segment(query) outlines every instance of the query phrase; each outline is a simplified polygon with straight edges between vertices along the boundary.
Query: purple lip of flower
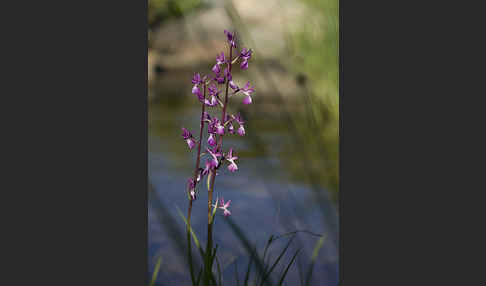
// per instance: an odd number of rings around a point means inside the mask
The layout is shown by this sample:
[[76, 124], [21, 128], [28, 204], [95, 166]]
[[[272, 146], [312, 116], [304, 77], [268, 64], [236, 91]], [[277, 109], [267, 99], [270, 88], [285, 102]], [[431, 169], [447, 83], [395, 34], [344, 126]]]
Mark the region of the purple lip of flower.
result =
[[229, 81], [229, 85], [234, 91], [234, 93], [238, 92], [240, 90], [238, 86], [231, 80]]
[[246, 96], [243, 101], [244, 104], [251, 104], [252, 102], [251, 96], [250, 96], [254, 91], [254, 87], [251, 87], [250, 89], [250, 82], [248, 81], [246, 85], [241, 90]]
[[239, 125], [243, 125], [245, 123], [243, 119], [244, 118], [242, 118], [240, 113], [239, 113], [235, 116], [234, 117], [235, 121], [237, 121]]
[[231, 213], [228, 209], [229, 205], [230, 207], [231, 200], [230, 200], [225, 203], [223, 198], [220, 199], [220, 204], [219, 208], [223, 210], [224, 212], [224, 216], [226, 217], [230, 215], [231, 215]]
[[212, 84], [208, 86], [208, 90], [210, 95], [217, 96], [220, 92], [217, 87], [216, 84], [212, 83]]
[[192, 90], [192, 93], [196, 95], [197, 95], [199, 101], [202, 102], [204, 100], [204, 96], [201, 92], [199, 87], [196, 85], [195, 84]]
[[230, 81], [232, 80], [232, 76], [231, 72], [230, 72], [228, 67], [227, 66], [224, 70], [224, 76]]
[[198, 85], [204, 82], [203, 81], [201, 78], [201, 77], [199, 73], [194, 73], [194, 75], [192, 81], [193, 84]]
[[241, 65], [240, 63], [240, 68], [244, 70], [248, 69], [248, 61], [246, 60], [242, 60]]
[[234, 47], [232, 48], [236, 48], [235, 37], [235, 33], [230, 33], [229, 31], [225, 30], [224, 31], [225, 35], [226, 34], [228, 42]]
[[213, 67], [212, 70], [213, 73], [217, 75], [221, 72], [221, 68], [220, 68], [219, 64], [216, 63]]
[[211, 163], [211, 161], [207, 160], [205, 164], [205, 168], [202, 170], [202, 174], [203, 176], [208, 174], [212, 168], [213, 167]]
[[182, 129], [183, 131], [182, 138], [186, 140], [186, 139], [191, 138], [193, 137], [190, 131], [183, 127]]
[[217, 105], [218, 102], [215, 96], [212, 95], [210, 98], [211, 99], [205, 99], [204, 102], [207, 106], [213, 107]]
[[230, 123], [228, 129], [228, 130], [230, 134], [234, 134], [234, 127], [232, 123]]
[[192, 93], [195, 94], [201, 93], [200, 92], [200, 90], [198, 85], [196, 84], [195, 84], [192, 89]]
[[186, 140], [186, 142], [188, 145], [191, 150], [195, 145], [196, 143], [194, 138], [190, 138]]
[[214, 168], [218, 167], [219, 163], [218, 157], [221, 157], [221, 154], [218, 152], [212, 150], [208, 148], [206, 148], [206, 149], [211, 156], [212, 156], [212, 160], [210, 162], [211, 167]]
[[191, 200], [196, 200], [195, 183], [193, 178], [189, 178], [188, 181], [187, 186], [189, 190], [191, 198]]
[[252, 51], [251, 49], [243, 48], [240, 53], [240, 57], [245, 60], [249, 60], [251, 57]]
[[242, 59], [240, 66], [240, 68], [244, 70], [248, 68], [248, 62], [251, 57], [252, 51], [245, 48], [243, 48], [240, 54], [240, 56]]
[[224, 127], [217, 118], [212, 118], [215, 119], [214, 127], [216, 128], [216, 133], [220, 135], [224, 135], [224, 129], [225, 131]]
[[187, 186], [189, 190], [193, 190], [195, 187], [195, 183], [193, 178], [189, 178], [187, 181], [187, 183], [188, 181]]
[[232, 172], [234, 172], [239, 169], [234, 161], [235, 160], [239, 158], [235, 156], [233, 156], [233, 149], [231, 148], [225, 159], [226, 160], [231, 163], [230, 164], [228, 167], [228, 170]]
[[195, 145], [195, 138], [194, 140], [193, 136], [190, 131], [189, 132], [186, 128], [182, 128], [183, 132], [182, 136], [184, 140], [185, 140], [191, 150]]
[[218, 65], [221, 65], [225, 63], [226, 62], [224, 52], [220, 52], [222, 53], [220, 54], [216, 57], [216, 61]]
[[210, 146], [216, 146], [217, 143], [215, 137], [214, 139], [214, 134], [210, 134], [207, 141]]
[[206, 122], [211, 122], [211, 118], [210, 114], [205, 111], [203, 114], [203, 120]]
[[244, 136], [245, 134], [245, 130], [243, 125], [240, 125], [237, 131], [237, 132], [240, 136]]
[[219, 84], [223, 84], [225, 81], [225, 77], [222, 75], [216, 75], [218, 76], [214, 77], [214, 80]]

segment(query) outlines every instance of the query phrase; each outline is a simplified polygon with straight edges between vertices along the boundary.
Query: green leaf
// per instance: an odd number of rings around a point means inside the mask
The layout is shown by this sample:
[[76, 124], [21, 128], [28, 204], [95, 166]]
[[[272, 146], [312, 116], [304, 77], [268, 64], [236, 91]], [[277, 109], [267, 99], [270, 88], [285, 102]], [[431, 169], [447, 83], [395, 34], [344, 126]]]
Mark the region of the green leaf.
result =
[[210, 181], [212, 176], [212, 172], [209, 172], [208, 176], [207, 177], [207, 189], [209, 193], [210, 190]]
[[198, 286], [201, 280], [200, 281], [203, 269], [201, 266], [201, 269], [198, 275], [196, 283], [196, 286]]
[[[256, 252], [257, 251], [252, 251], [254, 248], [249, 241], [249, 240], [244, 234], [242, 230], [233, 222], [231, 218], [228, 218], [224, 220], [229, 225], [233, 232], [241, 242], [248, 254], [253, 253], [255, 254], [255, 259], [254, 260], [257, 270], [263, 273], [264, 268], [264, 264]], [[272, 286], [273, 284], [271, 279], [270, 276], [267, 280], [266, 278], [265, 284]]]
[[251, 253], [250, 259], [248, 263], [247, 271], [245, 276], [244, 285], [244, 286], [248, 286], [249, 276], [250, 278], [250, 272], [254, 257], [255, 252], [256, 254], [256, 249], [253, 249], [253, 251]]
[[313, 272], [314, 265], [318, 255], [319, 251], [321, 248], [326, 237], [324, 236], [322, 236], [318, 241], [315, 246], [311, 257], [311, 264], [307, 272], [306, 279], [306, 286], [310, 285], [311, 279]]
[[281, 286], [285, 278], [290, 267], [293, 263], [294, 261], [301, 249], [297, 250], [296, 252], [292, 258], [290, 262], [286, 268], [278, 284], [280, 286]]
[[159, 257], [158, 259], [155, 267], [154, 270], [152, 277], [152, 279], [150, 285], [151, 286], [155, 285], [155, 282], [158, 275], [159, 270], [161, 265], [162, 259], [162, 257]]
[[[197, 247], [200, 248], [201, 248], [198, 240], [197, 237], [193, 231], [192, 227], [189, 226], [190, 232]], [[186, 218], [182, 213], [178, 207], [176, 206], [178, 213], [184, 221], [186, 225], [187, 227], [188, 225], [188, 223]]]
[[239, 286], [239, 277], [237, 265], [237, 261], [235, 259], [235, 265], [234, 263], [235, 267], [235, 278], [237, 286]]
[[263, 285], [263, 283], [270, 275], [287, 250], [292, 242], [294, 238], [293, 236], [289, 241], [286, 246], [275, 261], [273, 265], [271, 267], [269, 271], [265, 273], [260, 284], [261, 285]]

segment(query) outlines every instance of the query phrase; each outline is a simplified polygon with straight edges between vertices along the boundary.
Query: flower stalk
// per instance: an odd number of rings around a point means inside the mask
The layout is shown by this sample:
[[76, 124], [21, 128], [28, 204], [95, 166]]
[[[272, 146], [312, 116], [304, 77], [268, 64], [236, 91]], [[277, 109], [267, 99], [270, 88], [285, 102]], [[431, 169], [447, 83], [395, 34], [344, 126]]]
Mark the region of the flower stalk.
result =
[[[235, 160], [239, 158], [233, 154], [234, 150], [230, 148], [228, 152], [223, 152], [223, 138], [225, 134], [237, 134], [241, 136], [245, 136], [244, 121], [240, 115], [227, 114], [229, 101], [229, 97], [240, 93], [244, 95], [243, 104], [252, 104], [251, 93], [255, 92], [248, 81], [242, 89], [233, 81], [232, 72], [232, 65], [240, 61], [241, 70], [246, 70], [253, 50], [243, 48], [233, 60], [233, 54], [236, 50], [236, 35], [225, 30], [229, 46], [229, 55], [226, 59], [224, 52], [217, 55], [215, 64], [211, 69], [214, 75], [212, 78], [195, 73], [192, 82], [192, 93], [196, 95], [201, 104], [201, 113], [199, 137], [197, 141], [189, 130], [182, 128], [183, 132], [182, 136], [191, 151], [198, 143], [194, 177], [188, 179], [188, 189], [187, 193], [189, 201], [188, 205], [187, 228], [188, 252], [192, 284], [196, 284], [192, 262], [191, 241], [191, 220], [193, 203], [197, 198], [197, 184], [201, 182], [203, 177], [207, 175], [208, 201], [208, 219], [206, 249], [204, 253], [204, 263], [202, 280], [204, 285], [209, 286], [213, 278], [212, 267], [216, 250], [213, 246], [213, 239], [212, 235], [215, 212], [220, 209], [226, 217], [232, 214], [229, 208], [231, 200], [225, 203], [223, 198], [219, 199], [213, 204], [213, 197], [215, 185], [215, 180], [219, 168], [228, 161], [228, 169], [232, 174], [238, 170]], [[207, 152], [201, 153], [203, 138], [204, 123], [207, 123], [207, 144], [205, 149]], [[213, 109], [222, 108], [220, 119], [206, 112], [206, 106]], [[225, 84], [224, 100], [221, 100], [219, 86]], [[200, 160], [203, 155], [207, 157], [204, 168], [200, 167]], [[237, 131], [233, 124], [238, 124]], [[229, 95], [229, 87], [233, 92]], [[208, 90], [208, 96], [205, 95]]]

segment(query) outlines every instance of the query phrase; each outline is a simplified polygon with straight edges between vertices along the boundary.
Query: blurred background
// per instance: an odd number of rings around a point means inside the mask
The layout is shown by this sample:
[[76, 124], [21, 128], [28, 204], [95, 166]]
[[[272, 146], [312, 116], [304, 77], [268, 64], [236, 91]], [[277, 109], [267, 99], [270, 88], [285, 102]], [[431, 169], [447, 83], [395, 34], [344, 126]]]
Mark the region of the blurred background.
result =
[[[226, 52], [224, 29], [237, 31], [239, 48], [246, 47], [254, 49], [248, 70], [235, 72], [233, 76], [236, 82], [243, 83], [249, 80], [255, 87], [252, 105], [244, 106], [237, 100], [231, 102], [231, 113], [241, 112], [246, 121], [246, 136], [225, 136], [225, 146], [232, 146], [237, 150], [239, 171], [233, 175], [224, 170], [216, 180], [215, 195], [232, 201], [232, 219], [258, 248], [262, 249], [270, 236], [298, 230], [324, 235], [325, 239], [316, 261], [311, 285], [338, 285], [339, 195], [339, 4], [337, 0], [149, 0], [148, 20], [149, 140], [149, 268], [151, 274], [158, 258], [163, 257], [156, 285], [190, 285], [185, 252], [185, 225], [175, 209], [187, 213], [186, 179], [192, 176], [195, 160], [195, 152], [190, 152], [181, 136], [181, 126], [194, 131], [199, 127], [200, 105], [191, 91], [191, 80], [194, 72], [209, 74], [217, 54], [222, 51]], [[222, 216], [218, 216], [214, 225], [214, 240], [219, 245], [218, 254], [222, 267], [224, 285], [235, 285], [235, 266], [239, 269], [241, 281], [249, 256]], [[297, 234], [292, 249], [302, 248], [295, 265], [290, 269], [285, 285], [300, 285], [300, 270], [309, 265], [313, 249], [318, 237], [303, 232]], [[205, 241], [207, 217], [207, 195], [202, 192], [193, 207], [192, 225], [200, 240]], [[270, 256], [276, 256], [286, 241], [282, 240], [276, 242], [269, 251]]]

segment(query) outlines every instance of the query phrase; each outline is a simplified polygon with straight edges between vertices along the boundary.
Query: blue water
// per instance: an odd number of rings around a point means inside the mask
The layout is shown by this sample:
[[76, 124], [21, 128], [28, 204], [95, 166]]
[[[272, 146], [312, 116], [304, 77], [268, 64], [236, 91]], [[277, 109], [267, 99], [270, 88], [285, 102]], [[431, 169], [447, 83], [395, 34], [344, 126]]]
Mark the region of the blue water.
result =
[[[285, 153], [282, 148], [292, 135], [279, 125], [280, 121], [266, 122], [267, 126], [263, 129], [249, 123], [253, 120], [259, 122], [267, 117], [264, 112], [250, 116], [246, 131], [255, 135], [242, 137], [234, 135], [224, 138], [224, 148], [234, 147], [239, 158], [237, 162], [239, 169], [236, 173], [230, 173], [225, 167], [216, 178], [214, 198], [224, 196], [225, 200], [233, 200], [230, 208], [234, 222], [248, 235], [252, 243], [256, 244], [261, 256], [265, 244], [270, 235], [278, 235], [297, 230], [306, 230], [326, 236], [315, 265], [312, 285], [338, 285], [338, 217], [335, 203], [331, 201], [329, 192], [323, 188], [318, 188], [322, 199], [316, 200], [314, 188], [302, 180], [294, 180], [286, 167]], [[185, 236], [178, 240], [174, 240], [173, 230], [166, 224], [172, 218], [178, 231], [184, 235], [185, 231], [184, 223], [177, 213], [177, 207], [187, 216], [187, 196], [185, 192], [187, 179], [193, 175], [195, 160], [195, 149], [190, 153], [180, 134], [183, 126], [195, 131], [198, 125], [199, 109], [194, 105], [183, 101], [175, 104], [163, 102], [151, 106], [149, 118], [149, 182], [151, 186], [149, 194], [149, 267], [151, 275], [158, 257], [162, 257], [162, 266], [157, 279], [157, 285], [191, 285], [185, 258], [185, 252], [181, 253], [176, 243], [186, 244]], [[249, 256], [226, 222], [222, 214], [217, 212], [213, 237], [218, 247], [218, 258], [223, 270], [223, 285], [235, 285], [235, 263], [237, 266], [241, 285]], [[206, 180], [204, 179], [198, 198], [194, 203], [192, 215], [192, 225], [201, 243], [205, 243], [207, 220], [207, 201]], [[287, 263], [296, 249], [302, 248], [297, 261], [302, 265], [304, 272], [310, 261], [313, 249], [318, 237], [305, 233], [298, 233], [282, 262]], [[297, 264], [288, 273], [285, 285], [300, 285]], [[274, 260], [287, 241], [286, 237], [275, 242], [269, 250], [270, 258]], [[272, 147], [261, 150], [256, 147], [254, 140], [256, 136], [262, 145]], [[284, 264], [274, 272], [280, 273]]]

